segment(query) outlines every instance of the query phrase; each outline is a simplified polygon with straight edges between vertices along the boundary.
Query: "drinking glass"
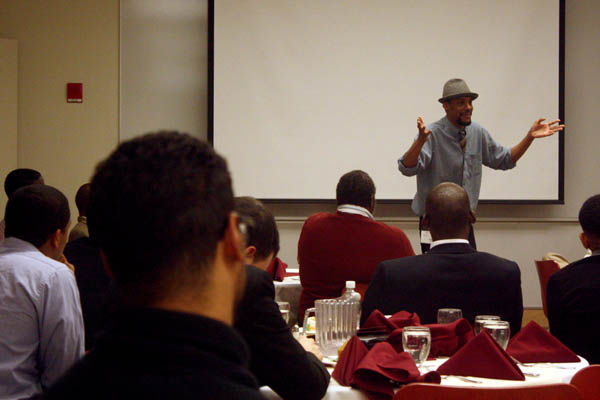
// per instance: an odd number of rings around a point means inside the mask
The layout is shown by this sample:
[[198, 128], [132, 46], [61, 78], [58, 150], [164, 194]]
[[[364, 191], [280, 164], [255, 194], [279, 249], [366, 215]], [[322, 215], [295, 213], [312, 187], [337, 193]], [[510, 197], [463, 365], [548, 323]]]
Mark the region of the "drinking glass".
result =
[[489, 321], [497, 321], [501, 320], [500, 316], [494, 315], [478, 315], [475, 317], [474, 326], [474, 334], [477, 335], [480, 333], [484, 322]]
[[282, 316], [286, 323], [287, 325], [289, 322], [290, 306], [289, 302], [281, 301], [276, 301]]
[[510, 337], [510, 327], [509, 322], [505, 321], [487, 321], [483, 323], [483, 329], [487, 331], [505, 351], [507, 347]]
[[437, 316], [437, 324], [446, 324], [451, 323], [461, 318], [462, 318], [462, 310], [454, 308], [444, 308], [438, 309]]
[[419, 326], [409, 326], [403, 328], [402, 337], [403, 350], [410, 354], [418, 367], [426, 360], [429, 354], [431, 345], [431, 335], [429, 327]]

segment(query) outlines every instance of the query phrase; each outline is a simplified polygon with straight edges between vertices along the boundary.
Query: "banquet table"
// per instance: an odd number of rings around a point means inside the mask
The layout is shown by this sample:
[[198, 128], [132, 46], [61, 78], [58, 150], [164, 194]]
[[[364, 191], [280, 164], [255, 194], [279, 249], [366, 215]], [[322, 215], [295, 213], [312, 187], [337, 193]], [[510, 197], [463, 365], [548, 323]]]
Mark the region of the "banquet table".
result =
[[[285, 301], [291, 304], [290, 305], [289, 326], [293, 326], [297, 321], [300, 295], [302, 289], [299, 276], [289, 276], [284, 278], [282, 282], [275, 281], [273, 282], [275, 289], [275, 301]], [[296, 269], [292, 269], [288, 268], [287, 272], [293, 273], [299, 271]]]
[[[442, 376], [442, 380], [441, 385], [451, 386], [476, 387], [502, 387], [533, 386], [560, 383], [569, 383], [577, 371], [589, 365], [587, 361], [580, 357], [579, 363], [540, 363], [529, 366], [519, 366], [524, 373], [531, 374], [539, 374], [539, 377], [527, 376], [525, 381], [491, 379], [475, 377]], [[332, 376], [326, 395], [323, 399], [332, 400], [368, 400], [367, 396], [359, 390], [339, 385]], [[420, 369], [421, 373], [435, 370], [449, 358], [442, 357], [436, 359], [428, 360], [424, 362]], [[281, 398], [268, 387], [261, 387], [261, 393], [268, 399], [279, 399]], [[334, 370], [329, 367], [330, 374]]]

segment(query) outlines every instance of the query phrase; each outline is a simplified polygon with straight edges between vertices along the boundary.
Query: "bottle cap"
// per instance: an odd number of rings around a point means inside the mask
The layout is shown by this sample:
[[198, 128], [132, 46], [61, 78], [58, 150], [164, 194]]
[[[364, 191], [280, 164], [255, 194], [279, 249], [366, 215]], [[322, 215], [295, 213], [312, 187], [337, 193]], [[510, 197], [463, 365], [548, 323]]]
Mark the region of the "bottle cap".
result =
[[355, 281], [346, 281], [346, 288], [349, 289], [354, 289], [355, 287]]

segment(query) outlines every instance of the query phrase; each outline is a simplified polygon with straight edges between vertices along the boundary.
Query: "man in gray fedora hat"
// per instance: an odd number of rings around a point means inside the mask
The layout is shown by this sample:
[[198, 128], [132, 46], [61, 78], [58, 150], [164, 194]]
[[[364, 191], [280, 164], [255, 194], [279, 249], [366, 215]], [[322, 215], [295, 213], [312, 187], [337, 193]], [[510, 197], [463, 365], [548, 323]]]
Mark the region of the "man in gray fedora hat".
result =
[[[430, 191], [438, 184], [449, 181], [464, 187], [469, 197], [471, 209], [475, 212], [478, 202], [481, 184], [481, 172], [482, 164], [491, 168], [504, 170], [513, 168], [535, 139], [552, 135], [564, 128], [558, 119], [544, 124], [545, 119], [541, 118], [535, 121], [523, 139], [511, 148], [503, 146], [494, 141], [486, 129], [471, 120], [473, 109], [473, 101], [478, 97], [477, 93], [471, 91], [464, 79], [450, 79], [444, 84], [442, 97], [438, 100], [443, 106], [446, 116], [428, 126], [425, 125], [421, 117], [417, 118], [418, 135], [408, 150], [398, 161], [399, 170], [406, 176], [417, 175], [417, 190], [412, 203], [412, 209], [421, 219], [425, 211], [425, 200]], [[428, 251], [431, 238], [426, 230], [420, 228], [422, 252]], [[471, 227], [469, 242], [475, 247], [474, 235]]]

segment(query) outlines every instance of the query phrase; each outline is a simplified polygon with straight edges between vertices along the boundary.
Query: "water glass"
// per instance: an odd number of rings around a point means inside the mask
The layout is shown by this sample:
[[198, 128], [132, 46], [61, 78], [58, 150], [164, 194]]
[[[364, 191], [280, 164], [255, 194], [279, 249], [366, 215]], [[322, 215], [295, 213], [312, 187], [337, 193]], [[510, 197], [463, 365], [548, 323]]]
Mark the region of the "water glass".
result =
[[402, 335], [402, 342], [404, 351], [410, 354], [417, 366], [420, 366], [427, 358], [429, 354], [431, 345], [431, 335], [429, 327], [419, 326], [409, 326], [403, 328]]
[[501, 320], [500, 316], [494, 315], [478, 315], [475, 317], [474, 326], [474, 334], [477, 335], [480, 333], [484, 322], [489, 321], [497, 321]]
[[438, 309], [437, 316], [437, 324], [446, 324], [451, 323], [462, 318], [462, 310], [454, 308], [444, 308]]
[[276, 302], [278, 306], [283, 319], [284, 319], [287, 325], [289, 322], [290, 309], [290, 305], [289, 302], [282, 301], [278, 301]]
[[487, 331], [496, 341], [505, 351], [507, 348], [510, 337], [510, 327], [509, 322], [505, 321], [487, 321], [483, 323], [483, 329]]

